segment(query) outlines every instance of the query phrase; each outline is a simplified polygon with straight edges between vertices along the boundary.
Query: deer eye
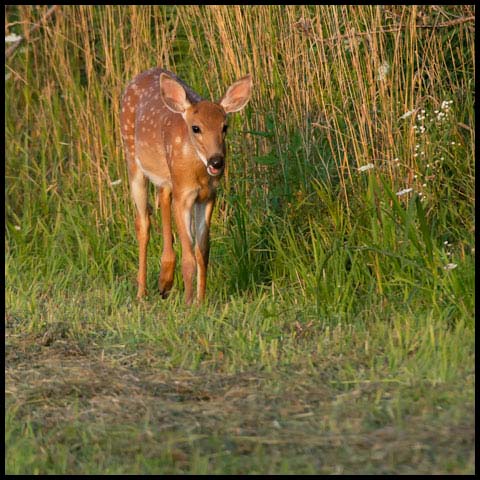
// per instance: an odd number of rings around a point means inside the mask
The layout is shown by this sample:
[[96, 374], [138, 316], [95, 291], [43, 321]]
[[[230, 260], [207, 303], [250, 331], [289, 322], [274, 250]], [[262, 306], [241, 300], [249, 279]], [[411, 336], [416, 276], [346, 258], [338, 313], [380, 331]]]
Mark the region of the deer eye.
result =
[[228, 129], [228, 125], [224, 125], [222, 131], [225, 135], [226, 134]]
[[199, 134], [201, 131], [200, 127], [199, 127], [195, 125], [192, 126], [192, 130], [195, 134]]

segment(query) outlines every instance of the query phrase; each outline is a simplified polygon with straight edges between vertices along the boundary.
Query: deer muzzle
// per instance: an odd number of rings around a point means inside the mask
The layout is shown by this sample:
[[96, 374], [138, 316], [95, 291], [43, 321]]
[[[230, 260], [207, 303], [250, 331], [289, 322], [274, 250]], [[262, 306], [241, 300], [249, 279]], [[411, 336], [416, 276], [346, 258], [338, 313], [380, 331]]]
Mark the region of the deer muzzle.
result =
[[224, 170], [225, 162], [224, 156], [220, 155], [215, 155], [208, 159], [207, 166], [207, 170], [208, 174], [212, 176], [216, 176], [220, 175], [223, 171]]

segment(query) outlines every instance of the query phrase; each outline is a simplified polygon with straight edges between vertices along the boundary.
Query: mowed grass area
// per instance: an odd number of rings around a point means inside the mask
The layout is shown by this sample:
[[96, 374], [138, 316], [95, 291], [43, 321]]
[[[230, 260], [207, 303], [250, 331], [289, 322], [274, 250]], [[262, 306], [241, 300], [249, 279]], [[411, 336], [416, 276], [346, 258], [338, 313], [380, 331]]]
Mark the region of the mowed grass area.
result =
[[[63, 6], [28, 36], [47, 8], [25, 6], [6, 8], [7, 30], [27, 38], [6, 61], [6, 248], [5, 252], [6, 338], [6, 474], [158, 474], [173, 473], [474, 474], [474, 295], [475, 273], [474, 222], [474, 6], [385, 7], [87, 7]], [[156, 291], [161, 246], [160, 217], [155, 214], [149, 250], [148, 298], [136, 301], [137, 252], [131, 203], [118, 126], [119, 99], [124, 86], [136, 73], [158, 64], [175, 71], [201, 93], [216, 98], [230, 82], [250, 71], [255, 77], [255, 94], [245, 112], [230, 118], [228, 167], [214, 214], [206, 304], [189, 308], [184, 305], [181, 272], [177, 266], [174, 292], [164, 301]]]
[[323, 322], [308, 303], [282, 302], [267, 292], [252, 299], [241, 298], [195, 311], [157, 301], [140, 305], [112, 299], [112, 292], [94, 289], [69, 296], [55, 289], [37, 307], [45, 327], [26, 332], [22, 317], [9, 317], [7, 339], [7, 364], [6, 469], [12, 473], [288, 473], [471, 473], [474, 465], [473, 342], [471, 329], [462, 324], [448, 331], [431, 313], [373, 311], [340, 321]]

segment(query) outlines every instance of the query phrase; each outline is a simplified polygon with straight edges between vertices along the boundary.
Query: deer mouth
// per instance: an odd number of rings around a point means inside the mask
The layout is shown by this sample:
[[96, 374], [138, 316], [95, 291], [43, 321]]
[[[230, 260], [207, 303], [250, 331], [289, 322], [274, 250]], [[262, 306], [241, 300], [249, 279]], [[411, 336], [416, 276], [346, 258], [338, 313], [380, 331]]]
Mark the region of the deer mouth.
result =
[[223, 167], [221, 168], [217, 168], [211, 165], [208, 165], [207, 167], [207, 171], [210, 176], [215, 177], [219, 175], [223, 172]]

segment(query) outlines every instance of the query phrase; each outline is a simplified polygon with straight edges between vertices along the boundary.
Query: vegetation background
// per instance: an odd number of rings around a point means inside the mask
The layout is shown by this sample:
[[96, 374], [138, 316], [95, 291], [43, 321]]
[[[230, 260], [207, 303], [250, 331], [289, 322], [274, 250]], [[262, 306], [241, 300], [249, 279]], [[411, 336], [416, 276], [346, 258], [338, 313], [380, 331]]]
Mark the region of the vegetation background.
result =
[[[68, 6], [6, 6], [5, 118], [6, 474], [207, 473], [474, 473], [474, 180], [475, 6]], [[254, 77], [254, 96], [245, 111], [230, 118], [228, 166], [213, 219], [211, 263], [206, 303], [197, 309], [184, 307], [180, 271], [172, 295], [164, 302], [155, 291], [162, 237], [155, 233], [149, 245], [149, 298], [135, 301], [137, 252], [131, 202], [118, 125], [120, 97], [126, 84], [139, 72], [158, 65], [171, 69], [205, 97], [218, 98], [229, 83], [250, 71]]]

